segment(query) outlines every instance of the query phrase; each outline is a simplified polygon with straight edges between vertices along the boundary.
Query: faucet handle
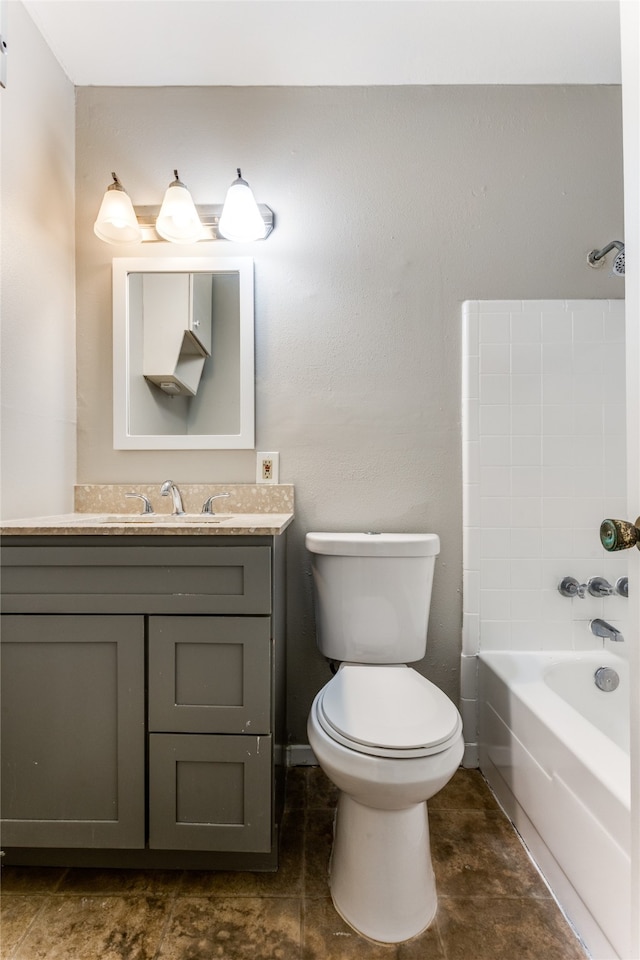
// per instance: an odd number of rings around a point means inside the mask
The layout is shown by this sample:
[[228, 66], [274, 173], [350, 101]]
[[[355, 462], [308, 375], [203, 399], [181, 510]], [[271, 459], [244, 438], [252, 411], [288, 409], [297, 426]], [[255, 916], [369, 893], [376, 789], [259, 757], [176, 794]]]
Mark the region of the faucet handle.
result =
[[221, 498], [227, 498], [231, 495], [227, 492], [219, 494], [210, 496], [203, 502], [201, 513], [204, 514], [213, 514], [214, 512], [212, 509], [211, 505], [214, 500]]
[[628, 598], [629, 594], [628, 583], [628, 577], [624, 576], [617, 579], [614, 588], [615, 593], [621, 596]]
[[143, 494], [133, 492], [125, 493], [125, 498], [135, 498], [143, 500], [143, 505], [141, 515], [153, 514], [154, 510], [148, 498]]
[[598, 597], [603, 597], [612, 595], [614, 592], [614, 588], [605, 578], [598, 576], [589, 579], [587, 586], [588, 591], [591, 596]]
[[573, 577], [567, 576], [562, 579], [558, 586], [558, 590], [562, 596], [569, 597], [584, 596], [584, 594], [579, 593], [581, 586], [578, 580]]

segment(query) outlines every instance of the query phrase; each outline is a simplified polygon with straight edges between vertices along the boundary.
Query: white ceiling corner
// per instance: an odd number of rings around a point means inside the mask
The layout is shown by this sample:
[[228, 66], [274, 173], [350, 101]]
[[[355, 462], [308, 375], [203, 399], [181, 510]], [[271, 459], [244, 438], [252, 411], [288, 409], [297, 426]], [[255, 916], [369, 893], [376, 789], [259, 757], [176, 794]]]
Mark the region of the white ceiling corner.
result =
[[496, 83], [503, 84], [615, 84], [620, 82], [619, 0], [23, 0], [24, 5], [72, 82], [78, 86], [177, 85], [339, 85]]

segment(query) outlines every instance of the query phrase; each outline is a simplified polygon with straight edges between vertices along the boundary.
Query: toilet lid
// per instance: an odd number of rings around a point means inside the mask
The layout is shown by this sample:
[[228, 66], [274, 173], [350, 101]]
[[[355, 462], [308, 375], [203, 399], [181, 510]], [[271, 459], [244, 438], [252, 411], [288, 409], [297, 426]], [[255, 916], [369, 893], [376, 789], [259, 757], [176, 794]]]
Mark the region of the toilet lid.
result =
[[321, 725], [332, 738], [362, 752], [383, 756], [425, 756], [445, 750], [461, 731], [461, 719], [455, 706], [449, 698], [431, 682], [406, 665], [377, 665], [343, 664], [336, 675], [326, 686], [319, 700], [317, 715]]

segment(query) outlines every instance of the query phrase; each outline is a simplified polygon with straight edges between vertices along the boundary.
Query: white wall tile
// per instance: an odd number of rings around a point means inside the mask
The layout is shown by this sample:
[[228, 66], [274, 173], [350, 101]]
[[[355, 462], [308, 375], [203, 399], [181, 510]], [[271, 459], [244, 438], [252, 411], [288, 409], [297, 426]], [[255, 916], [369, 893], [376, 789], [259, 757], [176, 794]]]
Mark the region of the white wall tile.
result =
[[520, 343], [527, 344], [540, 344], [542, 336], [542, 314], [538, 311], [534, 311], [530, 312], [526, 311], [519, 314], [512, 315], [510, 327], [511, 341], [512, 344]]
[[549, 436], [543, 435], [542, 440], [542, 462], [544, 466], [565, 466], [570, 467], [574, 465], [573, 438], [570, 436]]
[[510, 399], [513, 404], [536, 404], [541, 402], [542, 398], [542, 383], [540, 375], [527, 373], [514, 374], [511, 378], [510, 391]]
[[493, 590], [486, 590], [482, 589], [480, 592], [480, 613], [481, 621], [486, 620], [510, 620], [511, 616], [511, 599], [512, 591], [503, 589]]
[[480, 457], [482, 452], [482, 448], [479, 440], [473, 441], [469, 440], [463, 446], [463, 455], [462, 459], [464, 476], [471, 483], [478, 483], [480, 476]]
[[461, 662], [461, 677], [460, 692], [461, 698], [468, 700], [476, 698], [477, 689], [477, 677], [478, 663], [477, 656], [462, 655]]
[[463, 699], [474, 711], [475, 655], [479, 644], [487, 649], [601, 649], [603, 644], [589, 633], [589, 618], [624, 616], [624, 600], [620, 597], [573, 599], [563, 598], [556, 589], [563, 576], [575, 576], [581, 583], [598, 574], [612, 582], [626, 574], [626, 557], [606, 554], [599, 543], [599, 524], [605, 516], [626, 515], [625, 476], [624, 305], [622, 301], [540, 301], [471, 301], [464, 304], [464, 395], [480, 403], [464, 406], [465, 437], [478, 445], [464, 452], [465, 469], [473, 473], [473, 484], [466, 475], [463, 491], [465, 518], [465, 595], [463, 622]]
[[603, 353], [604, 345], [601, 337], [599, 341], [595, 342], [574, 343], [573, 348], [573, 375], [576, 377], [593, 377], [598, 376], [602, 373], [603, 367]]
[[510, 321], [510, 316], [509, 312], [499, 313], [481, 312], [479, 319], [479, 340], [480, 344], [487, 343], [495, 343], [504, 344], [509, 343]]
[[480, 555], [481, 561], [485, 558], [505, 558], [510, 556], [511, 542], [511, 531], [508, 529], [492, 528], [480, 528]]
[[478, 398], [479, 394], [479, 357], [472, 355], [464, 358], [462, 368], [462, 395], [463, 399], [474, 398]]
[[566, 343], [548, 343], [543, 340], [542, 349], [542, 370], [545, 376], [559, 375], [566, 377], [570, 374], [572, 369], [573, 347], [571, 340]]
[[527, 589], [523, 590], [513, 589], [510, 592], [511, 604], [511, 615], [514, 620], [531, 621], [536, 621], [541, 620], [542, 615], [541, 610], [542, 590]]
[[482, 343], [480, 346], [480, 374], [510, 374], [510, 349], [508, 343]]
[[510, 586], [512, 573], [512, 568], [513, 562], [506, 558], [485, 558], [482, 563], [479, 573], [480, 577], [480, 585], [481, 589], [506, 589]]
[[463, 614], [462, 635], [462, 651], [463, 655], [476, 655], [479, 649], [479, 614]]
[[508, 374], [480, 374], [480, 383], [479, 396], [481, 404], [508, 404], [510, 401], [510, 378]]
[[480, 466], [506, 466], [510, 465], [511, 459], [511, 438], [507, 436], [483, 436], [480, 445]]
[[580, 502], [568, 497], [560, 497], [556, 498], [546, 497], [542, 501], [542, 521], [545, 528], [572, 528], [574, 523], [574, 511], [576, 504]]
[[508, 650], [511, 646], [511, 621], [493, 621], [483, 620], [482, 625], [482, 649], [491, 650]]
[[542, 557], [543, 532], [541, 528], [526, 528], [518, 529], [512, 528], [511, 533], [511, 549], [510, 556], [513, 558], [533, 558]]
[[481, 466], [480, 471], [480, 492], [481, 496], [509, 496], [511, 493], [511, 469], [507, 466]]
[[539, 344], [523, 343], [511, 343], [511, 374], [534, 374], [539, 375], [542, 370], [542, 359], [541, 348]]
[[480, 514], [480, 487], [479, 483], [463, 483], [463, 514], [465, 525], [478, 525]]
[[469, 742], [477, 742], [478, 738], [478, 724], [477, 701], [474, 699], [465, 699], [461, 698], [459, 705], [459, 709], [463, 724], [464, 734], [465, 740]]
[[479, 410], [479, 429], [484, 437], [493, 435], [510, 436], [511, 432], [511, 407], [507, 404], [482, 404]]
[[593, 303], [586, 302], [585, 308], [580, 307], [572, 311], [572, 328], [573, 342], [576, 344], [583, 342], [589, 342], [602, 343], [604, 336], [604, 309], [600, 309], [594, 308]]
[[537, 590], [542, 588], [543, 584], [543, 570], [542, 561], [538, 559], [520, 558], [515, 558], [510, 560], [510, 578], [509, 583], [512, 588], [517, 589], [526, 589]]
[[515, 404], [510, 407], [511, 419], [511, 428], [513, 432], [513, 436], [540, 436], [542, 429], [542, 412], [543, 408], [538, 404]]
[[511, 518], [511, 528], [532, 527], [542, 527], [542, 498], [530, 497], [524, 497], [520, 498], [514, 497], [511, 500], [512, 509]]
[[562, 372], [556, 373], [548, 373], [544, 372], [542, 386], [542, 399], [544, 403], [565, 403], [569, 404], [573, 402], [573, 390], [571, 377]]
[[541, 317], [542, 335], [543, 343], [547, 344], [556, 343], [571, 343], [573, 330], [572, 323], [572, 315], [565, 310], [544, 310]]
[[511, 461], [514, 466], [536, 466], [542, 464], [542, 445], [540, 436], [513, 436], [511, 439]]
[[[571, 405], [572, 430], [574, 437], [583, 436], [597, 436], [602, 435], [605, 431], [604, 421], [607, 407], [600, 404], [585, 403], [578, 406]], [[624, 411], [623, 413], [623, 423], [624, 421]]]
[[479, 594], [480, 588], [480, 571], [475, 571], [467, 570], [463, 572], [463, 612], [477, 614], [480, 606], [480, 598]]
[[512, 526], [512, 502], [511, 498], [503, 497], [484, 497], [480, 496], [480, 523], [483, 528], [506, 528]]
[[541, 466], [519, 466], [513, 465], [511, 471], [511, 485], [510, 489], [513, 496], [543, 496], [543, 472]]

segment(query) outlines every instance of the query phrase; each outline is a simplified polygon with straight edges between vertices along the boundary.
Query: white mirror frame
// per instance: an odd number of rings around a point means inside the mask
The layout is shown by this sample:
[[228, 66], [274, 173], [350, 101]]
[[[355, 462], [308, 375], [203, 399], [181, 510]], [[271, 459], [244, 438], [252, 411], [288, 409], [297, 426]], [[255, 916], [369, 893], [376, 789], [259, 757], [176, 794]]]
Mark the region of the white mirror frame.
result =
[[[253, 449], [255, 444], [254, 331], [254, 290], [253, 259], [248, 257], [226, 258], [184, 257], [156, 257], [152, 258], [113, 258], [113, 382], [114, 448], [128, 450], [161, 449]], [[130, 429], [130, 400], [129, 391], [130, 359], [129, 274], [150, 272], [174, 272], [239, 273], [240, 350], [240, 433], [227, 435], [174, 434], [169, 436], [131, 434]]]

